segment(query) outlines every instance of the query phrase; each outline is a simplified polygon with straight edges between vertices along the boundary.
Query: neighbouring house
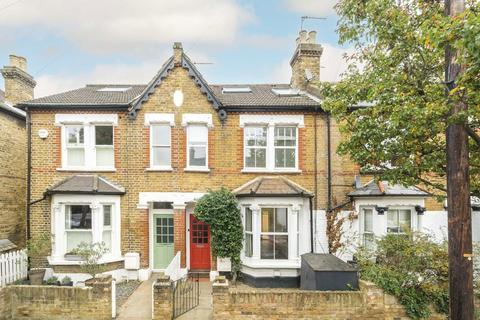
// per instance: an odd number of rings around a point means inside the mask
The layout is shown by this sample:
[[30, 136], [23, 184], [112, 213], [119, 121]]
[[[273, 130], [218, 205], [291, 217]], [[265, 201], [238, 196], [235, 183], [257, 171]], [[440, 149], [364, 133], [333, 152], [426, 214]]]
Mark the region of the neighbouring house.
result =
[[326, 212], [344, 203], [343, 212], [360, 212], [358, 217], [353, 217], [350, 226], [359, 237], [355, 242], [370, 241], [370, 234], [400, 233], [405, 223], [417, 229], [426, 224], [431, 210], [444, 212], [444, 208], [431, 199], [428, 194], [416, 188], [384, 187], [377, 192], [375, 183], [353, 185], [360, 169], [347, 158], [339, 156], [335, 151], [341, 140], [338, 125], [321, 107], [321, 100], [316, 89], [320, 78], [320, 63], [323, 47], [316, 42], [316, 32], [301, 31], [291, 60], [292, 78], [290, 84], [208, 84], [179, 43], [173, 45], [173, 54], [146, 85], [116, 84], [98, 84], [21, 103], [31, 118], [31, 148], [32, 158], [31, 201], [37, 201], [30, 209], [32, 236], [47, 232], [52, 235], [51, 254], [36, 265], [51, 267], [55, 273], [75, 275], [80, 262], [69, 254], [81, 242], [105, 242], [109, 252], [102, 259], [115, 276], [147, 278], [152, 271], [172, 271], [177, 262], [183, 272], [190, 270], [209, 272], [213, 275], [226, 268], [224, 261], [211, 256], [209, 227], [192, 216], [195, 202], [210, 189], [225, 187], [236, 193], [241, 209], [245, 233], [242, 261], [244, 280], [258, 286], [296, 286], [300, 275], [300, 255], [311, 252], [327, 252]]
[[0, 253], [17, 248], [21, 248], [25, 245], [26, 233], [26, 191], [27, 155], [26, 112], [14, 106], [23, 101], [34, 99], [33, 91], [36, 84], [31, 75], [27, 74], [27, 63], [25, 58], [10, 54], [10, 64], [1, 69], [5, 84], [5, 91], [0, 90], [0, 186], [1, 190], [0, 195]]

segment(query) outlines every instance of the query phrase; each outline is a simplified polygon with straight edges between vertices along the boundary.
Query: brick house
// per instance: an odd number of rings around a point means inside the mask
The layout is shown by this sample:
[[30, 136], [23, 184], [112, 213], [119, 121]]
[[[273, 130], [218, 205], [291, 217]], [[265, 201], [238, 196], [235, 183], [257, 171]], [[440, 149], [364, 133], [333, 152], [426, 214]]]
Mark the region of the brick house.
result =
[[[41, 200], [30, 207], [32, 237], [46, 232], [52, 234], [51, 254], [36, 264], [52, 267], [55, 273], [77, 273], [79, 261], [69, 254], [81, 241], [105, 243], [110, 251], [103, 258], [115, 275], [132, 273], [145, 278], [153, 271], [167, 270], [173, 259], [180, 259], [181, 270], [222, 271], [225, 262], [211, 257], [209, 228], [192, 216], [196, 200], [210, 189], [225, 187], [237, 194], [242, 213], [245, 231], [244, 249], [242, 253], [243, 273], [246, 280], [260, 286], [274, 282], [288, 287], [298, 282], [301, 253], [327, 251], [325, 215], [328, 210], [346, 202], [345, 210], [355, 209], [360, 214], [350, 225], [363, 241], [370, 238], [370, 233], [402, 232], [400, 224], [407, 223], [418, 229], [427, 202], [435, 210], [437, 204], [419, 189], [394, 186], [374, 192], [375, 184], [352, 186], [359, 168], [348, 159], [335, 154], [335, 150], [341, 139], [337, 124], [320, 107], [320, 100], [316, 91], [320, 76], [320, 59], [324, 48], [315, 41], [315, 32], [302, 31], [297, 41], [297, 47], [291, 60], [292, 74], [291, 84], [209, 85], [177, 42], [172, 55], [147, 85], [91, 85], [71, 91], [29, 101], [22, 104], [32, 120], [31, 153], [31, 201]], [[131, 263], [137, 255], [140, 259], [138, 268]], [[389, 207], [388, 214], [377, 209]]]
[[25, 245], [26, 231], [25, 211], [26, 207], [26, 182], [27, 164], [26, 115], [24, 111], [14, 106], [19, 103], [33, 98], [33, 90], [35, 86], [35, 81], [26, 71], [26, 58], [10, 55], [10, 64], [0, 70], [5, 80], [5, 91], [0, 90], [0, 187], [2, 191], [0, 195], [0, 253], [11, 249], [20, 248]]

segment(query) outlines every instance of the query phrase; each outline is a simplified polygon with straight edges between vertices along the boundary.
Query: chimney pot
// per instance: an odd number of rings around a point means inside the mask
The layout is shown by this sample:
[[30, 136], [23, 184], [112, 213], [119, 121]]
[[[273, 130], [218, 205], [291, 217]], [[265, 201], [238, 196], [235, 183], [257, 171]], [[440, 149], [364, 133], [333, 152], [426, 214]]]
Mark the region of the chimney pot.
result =
[[302, 30], [302, 32], [301, 30], [299, 34], [300, 42], [301, 43], [306, 43], [307, 41], [307, 32], [306, 30]]
[[11, 54], [9, 57], [10, 66], [19, 68], [21, 70], [26, 72], [27, 70], [27, 62], [26, 58], [19, 56], [18, 56]]
[[308, 34], [308, 43], [310, 43], [315, 44], [316, 42], [316, 38], [317, 32], [315, 31], [310, 31]]

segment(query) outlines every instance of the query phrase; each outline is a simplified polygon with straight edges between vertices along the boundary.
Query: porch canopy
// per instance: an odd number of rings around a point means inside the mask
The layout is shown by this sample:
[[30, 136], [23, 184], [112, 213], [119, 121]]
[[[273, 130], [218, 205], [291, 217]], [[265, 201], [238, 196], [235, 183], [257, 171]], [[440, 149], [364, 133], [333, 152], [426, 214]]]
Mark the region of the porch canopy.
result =
[[364, 197], [391, 196], [422, 197], [428, 197], [430, 194], [415, 187], [405, 187], [401, 185], [392, 185], [387, 182], [383, 181], [378, 181], [372, 180], [365, 185], [349, 193], [348, 196], [353, 198]]

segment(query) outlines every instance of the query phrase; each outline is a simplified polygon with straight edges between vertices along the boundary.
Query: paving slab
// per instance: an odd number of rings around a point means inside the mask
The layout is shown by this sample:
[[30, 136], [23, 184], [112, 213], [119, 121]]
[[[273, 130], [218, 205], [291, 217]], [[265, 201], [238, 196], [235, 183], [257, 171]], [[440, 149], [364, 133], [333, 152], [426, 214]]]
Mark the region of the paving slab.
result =
[[189, 311], [177, 318], [179, 320], [187, 320], [191, 319], [200, 320], [208, 320], [213, 319], [212, 292], [212, 286], [210, 281], [200, 281], [199, 286], [199, 305], [193, 309]]

